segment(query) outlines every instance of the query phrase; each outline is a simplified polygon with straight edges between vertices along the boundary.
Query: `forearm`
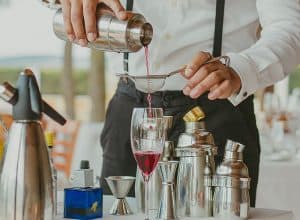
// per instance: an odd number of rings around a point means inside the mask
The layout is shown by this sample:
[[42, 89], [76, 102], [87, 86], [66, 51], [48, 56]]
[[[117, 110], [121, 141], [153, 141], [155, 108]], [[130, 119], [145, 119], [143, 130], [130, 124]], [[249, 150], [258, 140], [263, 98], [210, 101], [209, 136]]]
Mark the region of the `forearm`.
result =
[[241, 79], [242, 85], [240, 92], [230, 97], [229, 100], [235, 105], [239, 104], [239, 103], [259, 89], [278, 82], [291, 72], [300, 62], [300, 8], [298, 0], [257, 0], [257, 7], [261, 24], [263, 28], [260, 40], [250, 48], [239, 53], [229, 53], [231, 60], [231, 65], [239, 75]]

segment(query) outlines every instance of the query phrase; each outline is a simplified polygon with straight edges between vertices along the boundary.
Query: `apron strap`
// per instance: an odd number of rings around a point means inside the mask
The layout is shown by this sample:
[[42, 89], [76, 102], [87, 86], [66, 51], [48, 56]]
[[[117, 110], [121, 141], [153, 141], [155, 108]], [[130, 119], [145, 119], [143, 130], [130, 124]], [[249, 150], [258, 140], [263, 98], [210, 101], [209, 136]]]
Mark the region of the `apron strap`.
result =
[[[129, 54], [127, 51], [125, 54], [124, 52], [123, 59], [123, 63], [124, 73], [128, 73], [129, 69], [128, 61], [129, 55]], [[127, 0], [126, 6], [126, 10], [128, 11], [132, 11], [133, 7], [134, 0]]]
[[213, 52], [213, 57], [216, 57], [221, 56], [222, 52], [222, 46], [223, 28], [224, 18], [225, 4], [225, 0], [217, 0], [216, 7], [215, 27], [214, 37]]

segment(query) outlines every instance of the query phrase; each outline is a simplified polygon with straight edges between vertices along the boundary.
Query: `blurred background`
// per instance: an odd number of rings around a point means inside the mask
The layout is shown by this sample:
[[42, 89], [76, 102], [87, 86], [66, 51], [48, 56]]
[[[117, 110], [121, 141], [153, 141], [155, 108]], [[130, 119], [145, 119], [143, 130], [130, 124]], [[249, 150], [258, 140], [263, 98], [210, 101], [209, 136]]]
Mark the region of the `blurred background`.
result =
[[[32, 68], [38, 79], [44, 99], [69, 119], [67, 126], [61, 128], [46, 120], [44, 122], [45, 129], [56, 134], [55, 149], [52, 154], [56, 167], [60, 174], [61, 187], [67, 185], [71, 170], [77, 169], [81, 160], [89, 160], [97, 176], [101, 174], [102, 154], [99, 138], [103, 125], [106, 107], [116, 88], [117, 77], [105, 70], [107, 59], [103, 52], [95, 51], [66, 43], [56, 38], [52, 30], [52, 19], [54, 12], [43, 6], [36, 0], [0, 0], [0, 83], [8, 81], [14, 84], [20, 72], [26, 67]], [[293, 210], [296, 218], [300, 220], [300, 211], [298, 206], [299, 192], [300, 178], [299, 171], [300, 165], [300, 68], [298, 68], [289, 77], [276, 85], [257, 92], [255, 102], [257, 121], [260, 132], [262, 155], [257, 203], [258, 207], [288, 210]], [[9, 128], [11, 122], [11, 107], [0, 100], [0, 116]], [[0, 139], [0, 160], [4, 146]]]
[[[113, 74], [106, 74], [105, 69], [105, 59], [103, 53], [84, 48], [64, 42], [56, 38], [52, 30], [52, 18], [55, 11], [48, 9], [35, 0], [0, 0], [0, 25], [1, 29], [0, 54], [0, 82], [7, 80], [13, 83], [15, 82], [20, 71], [25, 67], [33, 68], [39, 80], [42, 92], [46, 100], [70, 119], [75, 119], [83, 121], [103, 121], [105, 107], [114, 90], [117, 80]], [[9, 107], [0, 101], [0, 112], [10, 112]]]
[[[113, 94], [116, 87], [117, 78], [112, 73], [108, 73], [105, 68], [105, 56], [103, 52], [95, 51], [62, 41], [56, 38], [52, 30], [52, 19], [54, 11], [47, 8], [42, 5], [36, 0], [0, 0], [0, 25], [1, 29], [0, 54], [0, 82], [6, 81], [15, 82], [20, 71], [26, 67], [33, 68], [39, 80], [42, 92], [46, 100], [66, 116], [70, 119], [74, 119], [84, 121], [103, 121], [105, 112], [105, 107]], [[295, 73], [291, 74], [289, 79], [275, 86], [275, 92], [284, 106], [287, 101], [287, 94], [291, 92], [294, 88], [300, 87], [300, 69], [296, 69]], [[0, 112], [10, 112], [9, 107], [0, 101]]]

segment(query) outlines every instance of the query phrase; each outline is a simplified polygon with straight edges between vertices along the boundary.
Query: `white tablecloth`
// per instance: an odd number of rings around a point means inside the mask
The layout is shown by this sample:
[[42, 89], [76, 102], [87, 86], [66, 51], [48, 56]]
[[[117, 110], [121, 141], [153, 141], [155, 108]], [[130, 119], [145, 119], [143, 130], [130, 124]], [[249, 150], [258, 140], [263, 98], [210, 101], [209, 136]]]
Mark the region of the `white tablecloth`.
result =
[[[283, 211], [266, 209], [251, 209], [250, 212], [250, 220], [294, 220], [292, 212], [287, 211]], [[110, 208], [113, 203], [114, 199], [112, 196], [104, 196], [104, 218], [102, 219], [109, 220], [143, 220], [145, 216], [142, 214], [135, 214], [127, 216], [112, 216], [108, 214]], [[127, 198], [127, 200], [129, 204], [131, 209], [135, 212], [136, 212], [135, 205], [135, 199], [133, 198]], [[62, 203], [60, 203], [59, 206], [59, 210], [57, 220], [61, 220], [65, 218], [62, 217], [63, 210], [62, 209]], [[179, 219], [186, 220], [199, 220], [199, 218], [181, 218]], [[215, 218], [201, 218], [201, 220], [212, 220]], [[60, 201], [62, 198], [62, 192], [60, 192]]]
[[271, 208], [285, 210], [289, 210], [293, 211], [296, 220], [300, 220], [300, 160], [292, 160], [294, 161], [280, 162], [276, 162], [262, 161], [260, 168], [260, 174], [257, 195], [257, 202], [256, 206], [263, 208]]

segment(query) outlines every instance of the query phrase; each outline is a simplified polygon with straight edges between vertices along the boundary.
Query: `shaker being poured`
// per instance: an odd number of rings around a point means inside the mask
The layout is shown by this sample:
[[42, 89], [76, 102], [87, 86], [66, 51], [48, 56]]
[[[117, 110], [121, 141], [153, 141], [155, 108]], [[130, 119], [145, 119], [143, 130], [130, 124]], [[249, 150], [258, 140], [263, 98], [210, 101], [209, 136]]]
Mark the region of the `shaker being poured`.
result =
[[[103, 13], [98, 6], [96, 11], [97, 37], [94, 42], [88, 42], [87, 47], [92, 48], [98, 50], [118, 52], [136, 52], [148, 45], [149, 45], [152, 40], [153, 33], [153, 29], [151, 24], [147, 22], [143, 15], [134, 13], [127, 12], [128, 16], [127, 20], [120, 20], [115, 16], [110, 13]], [[63, 18], [63, 14], [61, 9], [58, 9], [54, 16], [53, 21], [53, 30], [56, 36], [65, 41], [69, 41], [68, 36], [65, 30], [65, 26]], [[49, 6], [51, 8], [59, 8], [60, 6], [56, 0], [54, 4], [51, 4], [51, 1], [47, 1], [43, 0], [42, 2]], [[74, 43], [79, 44], [79, 41], [75, 40]]]

